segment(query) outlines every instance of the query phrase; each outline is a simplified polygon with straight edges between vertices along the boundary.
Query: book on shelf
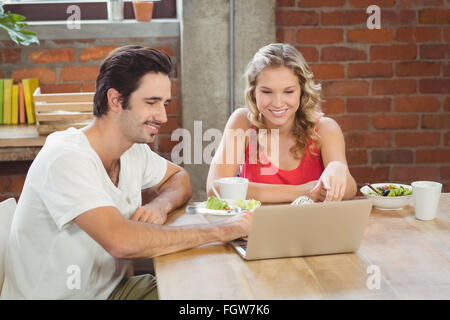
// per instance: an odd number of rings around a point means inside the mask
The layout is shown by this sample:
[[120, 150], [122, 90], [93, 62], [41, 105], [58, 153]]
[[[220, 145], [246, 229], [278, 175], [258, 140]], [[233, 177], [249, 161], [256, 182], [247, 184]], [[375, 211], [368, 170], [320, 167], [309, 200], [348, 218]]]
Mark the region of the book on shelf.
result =
[[27, 79], [22, 80], [24, 95], [25, 107], [27, 119], [27, 123], [29, 124], [33, 124], [36, 122], [35, 113], [34, 103], [33, 98], [33, 94], [36, 89], [39, 85], [39, 82], [37, 78], [31, 78]]
[[12, 107], [11, 116], [11, 124], [18, 124], [19, 116], [19, 89], [18, 85], [13, 85], [12, 88], [11, 109]]
[[25, 110], [24, 97], [23, 84], [21, 83], [18, 84], [19, 88], [19, 123], [21, 124], [25, 124], [26, 122], [26, 114]]
[[6, 124], [11, 124], [12, 103], [12, 90], [13, 80], [11, 79], [4, 79], [3, 84], [4, 82], [3, 95], [3, 123]]
[[2, 79], [0, 79], [0, 124], [4, 123], [3, 122], [3, 96], [4, 80]]

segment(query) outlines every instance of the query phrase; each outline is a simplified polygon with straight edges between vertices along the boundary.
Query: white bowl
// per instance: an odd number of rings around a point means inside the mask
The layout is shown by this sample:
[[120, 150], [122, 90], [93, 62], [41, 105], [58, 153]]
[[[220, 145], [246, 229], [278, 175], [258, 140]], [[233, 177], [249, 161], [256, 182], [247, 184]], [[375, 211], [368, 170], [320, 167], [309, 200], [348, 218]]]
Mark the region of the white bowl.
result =
[[[411, 203], [412, 199], [412, 195], [391, 197], [380, 196], [372, 195], [368, 194], [369, 191], [374, 191], [367, 186], [363, 186], [360, 190], [365, 198], [373, 200], [373, 206], [378, 209], [387, 210], [399, 210], [403, 208], [407, 205]], [[402, 186], [407, 189], [412, 190], [411, 186], [409, 185], [394, 183], [378, 183], [374, 184], [371, 184], [374, 188], [381, 187], [385, 185], [389, 185]]]

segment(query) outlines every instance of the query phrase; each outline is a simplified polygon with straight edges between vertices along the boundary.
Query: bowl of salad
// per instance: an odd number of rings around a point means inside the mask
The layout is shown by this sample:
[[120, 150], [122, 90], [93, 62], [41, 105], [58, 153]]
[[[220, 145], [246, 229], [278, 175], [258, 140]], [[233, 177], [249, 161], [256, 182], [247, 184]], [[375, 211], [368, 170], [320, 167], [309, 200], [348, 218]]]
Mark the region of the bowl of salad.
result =
[[370, 185], [376, 189], [377, 193], [371, 189], [368, 185], [362, 187], [360, 190], [364, 197], [373, 200], [373, 206], [378, 209], [387, 210], [399, 210], [403, 208], [407, 205], [411, 203], [412, 199], [412, 188], [410, 185], [393, 183], [376, 183]]

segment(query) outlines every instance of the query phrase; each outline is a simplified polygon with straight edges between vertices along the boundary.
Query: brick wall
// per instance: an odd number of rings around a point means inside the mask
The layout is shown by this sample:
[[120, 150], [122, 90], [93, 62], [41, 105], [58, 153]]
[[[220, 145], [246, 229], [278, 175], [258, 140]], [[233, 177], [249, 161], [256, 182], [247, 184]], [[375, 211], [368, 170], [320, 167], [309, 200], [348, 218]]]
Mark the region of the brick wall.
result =
[[[150, 46], [162, 50], [168, 54], [176, 65], [176, 73], [172, 78], [172, 94], [173, 100], [167, 108], [168, 122], [161, 128], [160, 133], [151, 148], [169, 160], [171, 149], [175, 143], [170, 141], [170, 133], [181, 125], [180, 94], [179, 70], [178, 66], [179, 58], [179, 38], [137, 38], [133, 39], [100, 39], [66, 40], [42, 40], [40, 45], [33, 45], [29, 47], [19, 47], [11, 41], [0, 41], [0, 78], [13, 78], [15, 82], [27, 77], [39, 77], [42, 92], [47, 93], [70, 92], [83, 92], [95, 90], [95, 82], [101, 61], [115, 48], [123, 45], [136, 44]], [[10, 197], [19, 198], [31, 160], [23, 162], [0, 162], [0, 201]]]
[[[367, 182], [400, 182], [409, 183], [415, 180], [433, 180], [443, 182], [445, 191], [450, 192], [450, 0], [278, 0], [276, 12], [277, 30], [277, 41], [290, 43], [296, 46], [311, 66], [316, 79], [322, 84], [325, 101], [323, 111], [339, 123], [345, 135], [347, 159], [352, 173], [359, 184]], [[366, 25], [367, 15], [366, 8], [370, 5], [378, 5], [381, 9], [381, 29], [369, 30]]]

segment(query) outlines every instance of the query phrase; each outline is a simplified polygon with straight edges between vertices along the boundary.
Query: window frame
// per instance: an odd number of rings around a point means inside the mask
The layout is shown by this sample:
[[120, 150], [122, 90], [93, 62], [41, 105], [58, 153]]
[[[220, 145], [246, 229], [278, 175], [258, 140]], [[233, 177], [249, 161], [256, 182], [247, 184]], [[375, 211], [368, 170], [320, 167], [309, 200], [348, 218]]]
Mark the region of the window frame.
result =
[[[35, 1], [25, 0], [21, 1], [13, 2], [9, 1], [3, 4], [4, 10], [25, 16], [27, 21], [65, 21], [69, 16], [66, 12], [68, 6], [72, 5], [76, 5], [80, 7], [81, 15], [81, 20], [107, 20], [107, 0], [93, 0], [51, 1], [39, 0]], [[169, 0], [159, 1], [155, 1], [153, 15], [153, 19], [158, 19], [177, 18], [176, 0]], [[132, 0], [124, 0], [124, 19], [134, 19], [134, 14], [132, 4]]]

